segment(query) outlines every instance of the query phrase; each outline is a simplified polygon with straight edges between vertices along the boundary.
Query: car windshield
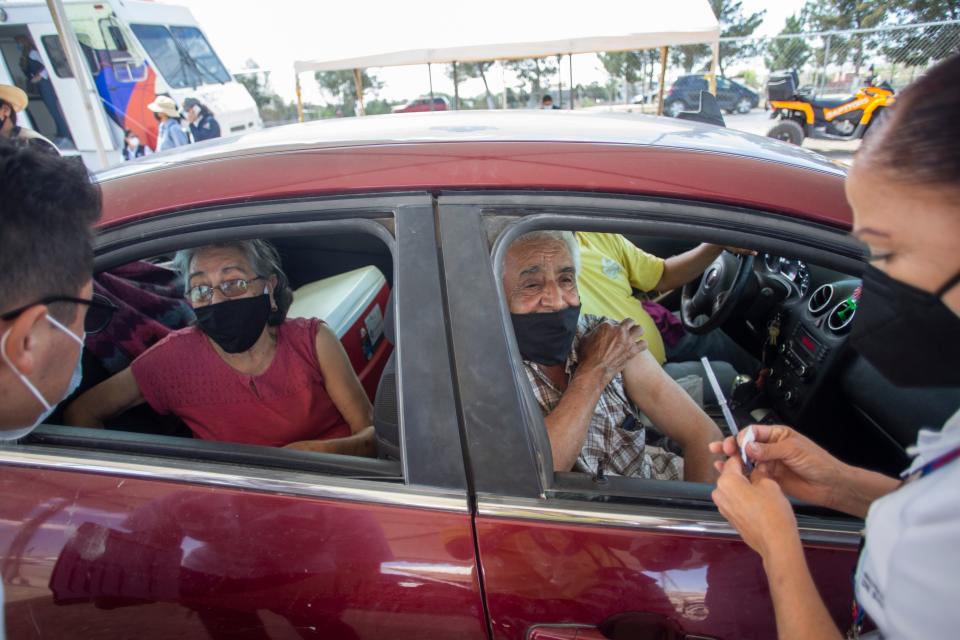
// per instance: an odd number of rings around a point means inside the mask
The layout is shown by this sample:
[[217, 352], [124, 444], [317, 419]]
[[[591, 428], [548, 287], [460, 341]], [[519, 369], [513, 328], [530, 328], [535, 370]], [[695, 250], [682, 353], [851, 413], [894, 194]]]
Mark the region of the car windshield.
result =
[[200, 31], [192, 27], [170, 27], [175, 33], [160, 25], [150, 25], [134, 24], [131, 27], [156, 65], [159, 72], [172, 88], [196, 87], [205, 84], [229, 82], [230, 76], [212, 50]]

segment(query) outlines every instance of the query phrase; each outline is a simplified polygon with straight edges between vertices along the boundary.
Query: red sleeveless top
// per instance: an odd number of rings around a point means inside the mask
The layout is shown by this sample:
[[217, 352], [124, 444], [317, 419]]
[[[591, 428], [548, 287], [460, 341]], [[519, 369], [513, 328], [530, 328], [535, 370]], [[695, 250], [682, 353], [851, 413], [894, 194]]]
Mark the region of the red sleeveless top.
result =
[[277, 349], [267, 370], [256, 376], [242, 374], [225, 363], [199, 328], [191, 327], [171, 333], [133, 361], [131, 371], [145, 399], [154, 410], [161, 414], [173, 413], [184, 421], [200, 439], [280, 447], [301, 440], [321, 440], [350, 436], [350, 427], [327, 394], [316, 354], [315, 339], [320, 319], [289, 319], [277, 327]]

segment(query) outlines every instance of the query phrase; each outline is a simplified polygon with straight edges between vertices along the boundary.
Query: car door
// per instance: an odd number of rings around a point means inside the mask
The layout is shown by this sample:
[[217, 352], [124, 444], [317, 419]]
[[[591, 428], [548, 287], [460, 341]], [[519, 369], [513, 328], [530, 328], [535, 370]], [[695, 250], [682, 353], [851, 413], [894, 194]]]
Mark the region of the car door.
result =
[[426, 629], [435, 638], [487, 638], [445, 333], [431, 199], [423, 195], [264, 203], [212, 208], [146, 220], [104, 231], [97, 240], [97, 269], [107, 269], [137, 259], [225, 238], [277, 237], [300, 238], [313, 234], [370, 234], [389, 249], [393, 264], [393, 301], [397, 363], [393, 394], [401, 434], [400, 461], [317, 454], [125, 432], [43, 426], [25, 441], [0, 448], [0, 544], [8, 638], [422, 638]]
[[[550, 194], [532, 195], [451, 194], [440, 197], [440, 238], [453, 348], [471, 476], [476, 494], [476, 537], [493, 637], [500, 639], [618, 637], [709, 638], [767, 638], [776, 636], [772, 607], [760, 558], [742, 542], [709, 500], [711, 485], [553, 472], [548, 438], [539, 409], [523, 373], [494, 264], [501, 260], [510, 239], [533, 229], [601, 230], [651, 236], [660, 234], [725, 244], [746, 243], [743, 228], [753, 228], [750, 246], [781, 246], [785, 239], [823, 235], [816, 242], [842, 242], [842, 233], [805, 231], [801, 224], [757, 216], [756, 224], [741, 210], [656, 200]], [[799, 507], [798, 518], [812, 573], [834, 619], [842, 625], [848, 613], [851, 594], [850, 578], [861, 523]]]
[[717, 98], [721, 108], [730, 110], [734, 108], [739, 96], [733, 83], [726, 78], [722, 77], [717, 77]]

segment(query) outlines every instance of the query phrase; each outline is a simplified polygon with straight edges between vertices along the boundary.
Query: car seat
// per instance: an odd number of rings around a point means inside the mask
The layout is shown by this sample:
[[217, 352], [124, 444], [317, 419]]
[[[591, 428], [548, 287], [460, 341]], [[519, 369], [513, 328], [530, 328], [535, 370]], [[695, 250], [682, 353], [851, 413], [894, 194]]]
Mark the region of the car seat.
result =
[[[382, 459], [401, 460], [397, 379], [396, 374], [396, 348], [390, 354], [379, 381], [375, 396], [373, 420], [378, 457]], [[394, 320], [394, 296], [391, 290], [386, 307], [384, 322], [384, 339], [395, 347], [396, 343]]]

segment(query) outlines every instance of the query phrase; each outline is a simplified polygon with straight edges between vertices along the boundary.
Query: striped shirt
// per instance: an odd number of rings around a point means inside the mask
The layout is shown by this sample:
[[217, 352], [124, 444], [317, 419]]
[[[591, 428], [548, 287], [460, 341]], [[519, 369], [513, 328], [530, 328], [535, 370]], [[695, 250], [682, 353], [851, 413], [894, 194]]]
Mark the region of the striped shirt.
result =
[[[641, 422], [639, 409], [627, 397], [621, 372], [602, 391], [588, 428], [584, 444], [579, 454], [575, 469], [592, 473], [596, 472], [601, 459], [605, 459], [604, 469], [607, 474], [669, 480], [683, 480], [683, 459], [672, 453], [645, 443], [645, 430]], [[563, 393], [551, 382], [542, 365], [525, 359], [524, 364], [527, 375], [544, 416], [552, 412], [560, 402]], [[576, 372], [578, 344], [588, 333], [607, 319], [585, 314], [580, 318], [572, 349], [566, 363], [566, 374], [571, 377]], [[630, 429], [623, 428], [626, 422]]]

